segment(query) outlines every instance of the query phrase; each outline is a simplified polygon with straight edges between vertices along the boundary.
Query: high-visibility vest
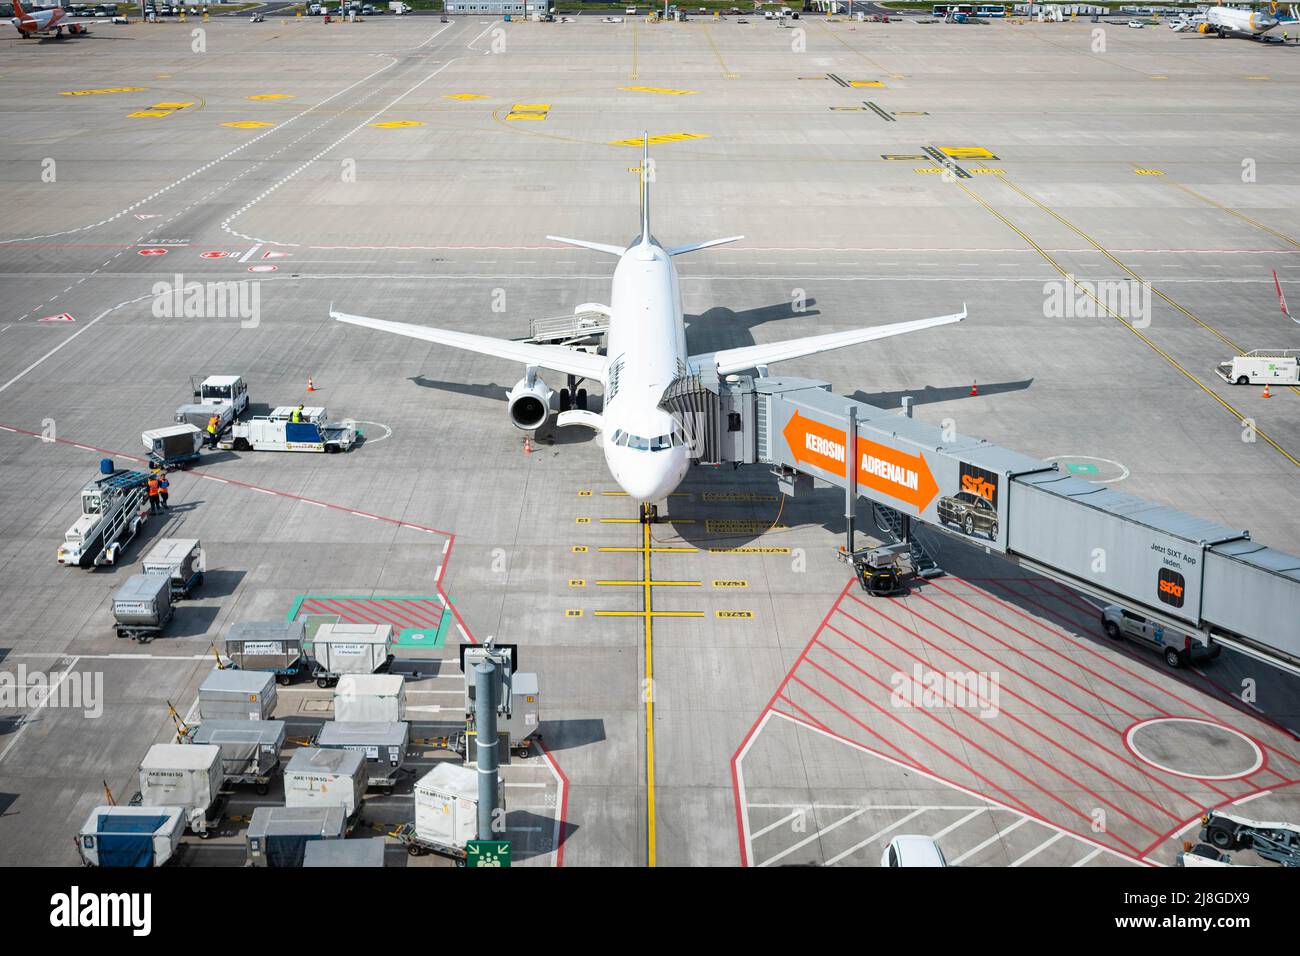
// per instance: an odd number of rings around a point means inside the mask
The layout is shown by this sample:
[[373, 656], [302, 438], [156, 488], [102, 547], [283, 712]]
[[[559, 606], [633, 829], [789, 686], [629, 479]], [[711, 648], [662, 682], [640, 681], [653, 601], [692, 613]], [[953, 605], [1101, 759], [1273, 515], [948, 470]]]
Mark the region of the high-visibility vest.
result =
[[209, 433], [216, 434], [217, 426], [219, 420], [216, 415], [210, 418], [207, 428]]
[[300, 410], [296, 409], [292, 412], [291, 419], [291, 423], [301, 423], [302, 419]]
[[157, 480], [151, 478], [148, 482], [148, 495], [151, 497], [156, 497], [159, 493], [159, 484]]

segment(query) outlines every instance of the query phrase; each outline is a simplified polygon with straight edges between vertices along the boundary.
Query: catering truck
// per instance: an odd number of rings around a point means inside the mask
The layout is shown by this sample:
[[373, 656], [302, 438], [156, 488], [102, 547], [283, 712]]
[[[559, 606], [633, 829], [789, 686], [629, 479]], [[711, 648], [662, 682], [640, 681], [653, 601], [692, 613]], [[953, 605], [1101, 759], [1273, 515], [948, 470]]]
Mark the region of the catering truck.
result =
[[110, 459], [102, 459], [101, 476], [87, 483], [80, 492], [81, 514], [73, 525], [66, 531], [63, 543], [57, 550], [56, 557], [59, 564], [87, 568], [114, 564], [122, 550], [149, 517], [146, 489], [149, 476], [143, 472], [115, 469]]
[[[220, 447], [237, 450], [313, 452], [335, 453], [349, 450], [356, 441], [357, 433], [355, 426], [348, 422], [329, 422], [325, 407], [316, 407], [297, 409], [293, 406], [276, 407], [268, 416], [257, 416], [248, 420], [234, 423], [228, 436], [218, 443]], [[299, 414], [300, 421], [293, 421], [295, 409]]]

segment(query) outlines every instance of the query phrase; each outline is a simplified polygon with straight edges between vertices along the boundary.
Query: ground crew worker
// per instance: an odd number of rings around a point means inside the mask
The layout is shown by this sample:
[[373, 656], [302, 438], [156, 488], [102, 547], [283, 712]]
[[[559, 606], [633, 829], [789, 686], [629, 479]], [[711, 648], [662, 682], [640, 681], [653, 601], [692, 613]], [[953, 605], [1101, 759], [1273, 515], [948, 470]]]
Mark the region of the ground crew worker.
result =
[[159, 496], [162, 509], [165, 510], [168, 508], [168, 501], [169, 483], [164, 474], [160, 472], [157, 476], [159, 488]]
[[208, 442], [208, 446], [212, 448], [216, 447], [218, 434], [219, 417], [214, 413], [210, 418], [207, 426]]
[[302, 414], [304, 409], [304, 405], [300, 403], [292, 412], [290, 420], [293, 423], [301, 423], [303, 419]]
[[149, 510], [151, 514], [159, 513], [160, 509], [159, 500], [160, 489], [158, 477], [149, 477], [147, 485], [147, 491], [149, 502]]

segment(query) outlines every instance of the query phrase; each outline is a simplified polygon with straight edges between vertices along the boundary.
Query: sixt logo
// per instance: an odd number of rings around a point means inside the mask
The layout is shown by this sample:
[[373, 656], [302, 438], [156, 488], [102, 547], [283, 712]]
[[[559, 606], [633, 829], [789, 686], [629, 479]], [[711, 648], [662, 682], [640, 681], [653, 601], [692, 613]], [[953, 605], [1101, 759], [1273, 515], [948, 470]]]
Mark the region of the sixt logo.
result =
[[996, 493], [996, 486], [985, 479], [976, 475], [968, 474], [961, 476], [962, 490], [992, 501]]
[[1185, 598], [1185, 579], [1180, 573], [1167, 569], [1160, 569], [1158, 577], [1158, 588], [1157, 595], [1160, 601], [1173, 607], [1179, 608], [1183, 606]]

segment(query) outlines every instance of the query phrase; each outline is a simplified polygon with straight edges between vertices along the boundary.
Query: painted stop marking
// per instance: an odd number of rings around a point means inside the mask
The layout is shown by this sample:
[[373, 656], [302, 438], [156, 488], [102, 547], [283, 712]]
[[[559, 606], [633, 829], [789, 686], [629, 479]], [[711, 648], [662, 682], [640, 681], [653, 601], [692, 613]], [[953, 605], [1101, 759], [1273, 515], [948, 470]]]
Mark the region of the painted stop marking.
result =
[[223, 251], [207, 251], [200, 254], [201, 258], [210, 259], [218, 259], [228, 257], [229, 254]]
[[278, 267], [274, 265], [255, 265], [249, 267], [247, 271], [254, 273], [272, 272], [277, 271]]
[[144, 256], [157, 256], [164, 255], [168, 252], [165, 248], [153, 247], [151, 248], [143, 248], [138, 250], [138, 254]]

